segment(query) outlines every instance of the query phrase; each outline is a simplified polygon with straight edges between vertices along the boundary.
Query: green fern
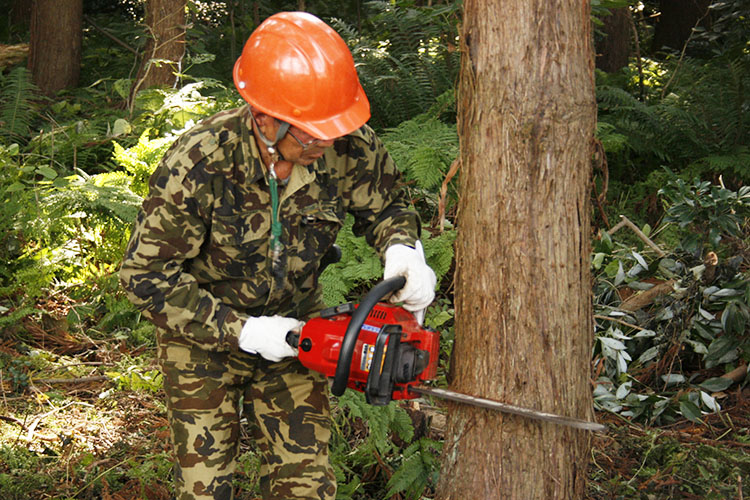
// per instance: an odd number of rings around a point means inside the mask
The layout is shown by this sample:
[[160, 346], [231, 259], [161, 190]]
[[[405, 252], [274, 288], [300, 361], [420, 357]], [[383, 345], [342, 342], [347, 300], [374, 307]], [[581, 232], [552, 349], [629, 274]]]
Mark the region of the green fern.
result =
[[337, 243], [342, 249], [342, 258], [340, 262], [329, 266], [320, 277], [320, 281], [323, 292], [323, 300], [327, 305], [332, 306], [347, 302], [352, 291], [359, 286], [373, 282], [382, 276], [382, 261], [373, 248], [367, 244], [364, 237], [356, 237], [352, 230], [354, 217], [349, 214], [337, 238]]
[[118, 225], [129, 226], [135, 218], [142, 199], [127, 188], [128, 178], [121, 173], [107, 173], [90, 176], [80, 170], [78, 175], [69, 176], [65, 180], [43, 192], [43, 200], [40, 205], [47, 217], [51, 219], [62, 219], [68, 217], [72, 214], [80, 213], [94, 221], [112, 223]]
[[[9, 327], [17, 326], [25, 317], [40, 313], [38, 308], [31, 306], [25, 306], [13, 310], [0, 316], [0, 329], [4, 330]], [[0, 294], [4, 295], [7, 293], [15, 292], [15, 290], [0, 289]]]
[[459, 54], [455, 47], [460, 6], [455, 4], [426, 7], [405, 6], [383, 1], [367, 2], [367, 6], [374, 14], [368, 17], [371, 25], [366, 32], [360, 33], [340, 20], [333, 20], [332, 24], [348, 42], [352, 51], [361, 81], [371, 103], [372, 115], [370, 123], [377, 129], [393, 126], [403, 121], [428, 110], [437, 97], [453, 87], [458, 75], [459, 65]]
[[[619, 134], [618, 149], [628, 155], [650, 156], [656, 158], [660, 161], [670, 161], [670, 152], [663, 139], [665, 132], [656, 108], [640, 101], [627, 91], [620, 88], [601, 85], [596, 89], [599, 106], [599, 121], [609, 133]], [[631, 164], [625, 163], [622, 168], [629, 168]], [[613, 163], [611, 167], [616, 167], [618, 163]], [[628, 138], [623, 142], [622, 137]], [[615, 151], [608, 150], [608, 154]]]
[[454, 242], [457, 234], [455, 230], [449, 230], [427, 239], [423, 238], [425, 256], [428, 263], [435, 273], [439, 282], [448, 275], [453, 263], [454, 253]]
[[[408, 499], [419, 499], [426, 489], [436, 483], [439, 467], [440, 443], [425, 437], [414, 441], [414, 428], [410, 415], [400, 406], [395, 401], [385, 406], [373, 406], [367, 403], [362, 393], [348, 390], [337, 400], [336, 410], [336, 428], [339, 433], [334, 440], [333, 455], [333, 463], [337, 466], [339, 479], [346, 483], [361, 484], [358, 479], [350, 480], [346, 477], [356, 474], [355, 470], [367, 470], [375, 465], [380, 470], [384, 465], [394, 471], [387, 483], [377, 487], [378, 492], [389, 491], [383, 498], [390, 498], [397, 494], [403, 494]], [[395, 443], [394, 436], [407, 445], [403, 450]]]
[[137, 143], [131, 147], [126, 149], [118, 143], [114, 142], [113, 158], [117, 164], [123, 168], [132, 176], [130, 186], [134, 193], [145, 197], [148, 192], [148, 180], [166, 151], [174, 141], [174, 137], [158, 137], [154, 139], [149, 138], [153, 130], [147, 129], [140, 136]]
[[746, 146], [740, 146], [733, 151], [722, 154], [713, 154], [697, 160], [691, 163], [684, 171], [685, 176], [705, 178], [707, 175], [718, 173], [726, 175], [729, 174], [733, 177], [745, 183], [750, 182], [750, 149]]
[[[381, 279], [383, 274], [383, 266], [382, 261], [374, 249], [367, 244], [364, 237], [355, 237], [352, 231], [354, 219], [349, 214], [337, 239], [337, 244], [342, 248], [342, 258], [340, 262], [330, 265], [322, 274], [319, 279], [322, 289], [323, 299], [327, 306], [332, 306], [359, 299], [357, 292], [363, 292], [377, 281]], [[435, 272], [439, 282], [447, 276], [453, 261], [453, 244], [456, 235], [455, 231], [447, 231], [434, 236], [425, 231], [422, 238], [427, 262]]]
[[407, 500], [417, 500], [421, 499], [425, 489], [436, 484], [440, 467], [439, 455], [442, 448], [442, 443], [428, 438], [421, 438], [402, 451], [403, 460], [387, 483], [388, 491], [385, 498], [390, 498], [397, 494], [403, 494]]
[[36, 197], [37, 203], [15, 216], [14, 225], [23, 229], [23, 238], [26, 243], [23, 254], [16, 261], [19, 270], [12, 276], [17, 284], [34, 283], [25, 290], [29, 297], [32, 289], [37, 291], [51, 284], [53, 279], [65, 282], [80, 281], [93, 274], [110, 272], [122, 256], [129, 234], [129, 228], [137, 213], [141, 198], [133, 194], [127, 187], [128, 177], [122, 173], [111, 173], [89, 176], [81, 171], [78, 175], [47, 181], [27, 190]]
[[404, 442], [411, 442], [414, 436], [414, 428], [410, 417], [406, 411], [394, 402], [384, 406], [375, 406], [367, 403], [362, 392], [347, 390], [338, 400], [338, 408], [349, 423], [357, 419], [367, 427], [367, 432], [359, 437], [360, 442], [356, 444], [353, 457], [355, 462], [366, 463], [372, 460], [372, 452], [376, 451], [382, 456], [387, 456], [393, 453], [396, 446], [391, 438], [392, 433]]
[[17, 140], [28, 135], [33, 121], [37, 117], [34, 101], [39, 98], [37, 87], [31, 81], [31, 75], [25, 67], [17, 67], [5, 76], [0, 74], [0, 136]]
[[407, 180], [414, 181], [419, 188], [436, 192], [452, 163], [458, 155], [458, 138], [455, 125], [444, 123], [436, 118], [424, 114], [407, 121], [381, 134], [383, 141], [396, 162], [402, 170]]
[[[663, 164], [677, 172], [687, 171], [713, 177], [724, 174], [743, 181], [748, 180], [746, 146], [750, 141], [750, 122], [746, 117], [749, 103], [746, 90], [750, 85], [750, 61], [744, 56], [731, 58], [722, 56], [706, 60], [686, 58], [662, 62], [648, 61], [650, 72], [648, 92], [645, 101], [641, 101], [631, 92], [618, 86], [616, 77], [597, 73], [597, 96], [599, 107], [598, 135], [607, 151], [611, 181], [621, 180], [632, 186], [634, 180], [643, 181], [650, 172]], [[628, 71], [635, 74], [635, 69], [631, 67]]]

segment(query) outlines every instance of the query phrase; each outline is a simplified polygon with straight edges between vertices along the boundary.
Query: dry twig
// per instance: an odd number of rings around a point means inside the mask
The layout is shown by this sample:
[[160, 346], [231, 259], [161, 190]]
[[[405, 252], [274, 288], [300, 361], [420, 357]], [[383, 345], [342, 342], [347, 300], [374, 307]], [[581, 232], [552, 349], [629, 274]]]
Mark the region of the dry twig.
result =
[[650, 247], [655, 250], [660, 257], [665, 257], [666, 253], [663, 251], [650, 239], [631, 221], [624, 215], [620, 215], [621, 221], [609, 230], [608, 234], [612, 234], [624, 226], [628, 227], [643, 241]]

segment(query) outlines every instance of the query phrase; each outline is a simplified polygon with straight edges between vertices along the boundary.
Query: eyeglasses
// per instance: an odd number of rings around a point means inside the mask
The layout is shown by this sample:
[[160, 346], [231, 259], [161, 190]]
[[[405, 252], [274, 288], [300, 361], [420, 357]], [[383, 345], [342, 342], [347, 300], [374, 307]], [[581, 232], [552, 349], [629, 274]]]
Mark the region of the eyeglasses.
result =
[[[290, 128], [287, 132], [290, 135], [295, 139], [302, 148], [303, 151], [305, 151], [309, 148], [318, 144], [324, 141], [324, 139], [318, 139], [313, 137], [307, 142], [303, 142], [298, 136], [294, 134]], [[309, 135], [304, 132], [306, 135]]]

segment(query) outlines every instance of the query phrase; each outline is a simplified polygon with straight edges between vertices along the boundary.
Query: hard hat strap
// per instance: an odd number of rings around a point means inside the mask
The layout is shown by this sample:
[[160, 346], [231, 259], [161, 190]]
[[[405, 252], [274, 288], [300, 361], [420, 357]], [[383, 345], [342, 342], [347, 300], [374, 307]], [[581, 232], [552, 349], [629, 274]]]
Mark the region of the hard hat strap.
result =
[[259, 136], [262, 142], [268, 147], [274, 147], [287, 133], [289, 129], [290, 124], [281, 120], [274, 118], [280, 125], [279, 129], [277, 131], [276, 137], [273, 141], [267, 138], [263, 133], [256, 120], [254, 115], [251, 110], [251, 116]]

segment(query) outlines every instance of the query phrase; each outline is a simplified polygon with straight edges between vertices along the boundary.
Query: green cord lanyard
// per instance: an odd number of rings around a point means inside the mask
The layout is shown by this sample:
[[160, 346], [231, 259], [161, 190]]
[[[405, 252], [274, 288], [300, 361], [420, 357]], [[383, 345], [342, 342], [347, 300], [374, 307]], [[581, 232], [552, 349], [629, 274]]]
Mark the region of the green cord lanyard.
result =
[[275, 164], [278, 160], [279, 154], [275, 146], [286, 134], [291, 124], [277, 119], [280, 124], [275, 140], [268, 139], [262, 132], [251, 110], [250, 115], [260, 138], [265, 145], [271, 159], [271, 163], [269, 167], [269, 177], [268, 181], [271, 198], [271, 210], [272, 214], [271, 235], [271, 249], [274, 263], [277, 263], [283, 246], [281, 240], [282, 227], [278, 217], [279, 204], [278, 193], [278, 179], [275, 170]]
[[281, 237], [282, 228], [278, 216], [279, 201], [278, 192], [278, 185], [277, 176], [274, 168], [276, 163], [273, 161], [269, 168], [270, 173], [269, 180], [269, 186], [271, 198], [271, 210], [272, 214], [271, 233], [271, 249], [274, 262], [278, 260], [282, 248]]

